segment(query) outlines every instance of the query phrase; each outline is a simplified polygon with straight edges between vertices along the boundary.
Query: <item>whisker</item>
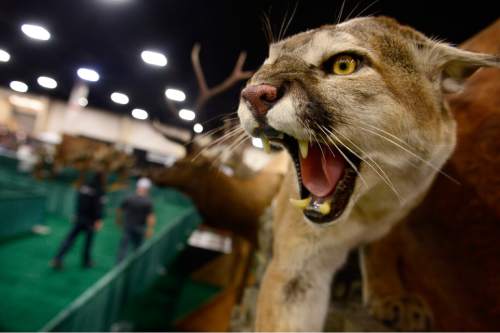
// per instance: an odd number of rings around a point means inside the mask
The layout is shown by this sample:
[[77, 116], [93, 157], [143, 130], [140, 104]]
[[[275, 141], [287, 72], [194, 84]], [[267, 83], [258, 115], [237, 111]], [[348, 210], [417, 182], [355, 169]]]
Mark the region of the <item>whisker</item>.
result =
[[309, 136], [309, 142], [316, 142], [321, 152], [323, 159], [326, 160], [326, 157], [319, 141], [323, 141], [322, 140], [318, 140], [316, 133], [313, 131], [312, 131], [311, 127], [307, 124], [301, 121], [300, 122], [306, 129], [310, 135]]
[[427, 160], [426, 160], [417, 154], [408, 149], [387, 137], [378, 133], [367, 128], [359, 127], [359, 128], [363, 130], [371, 133], [384, 139], [388, 142], [393, 144], [417, 159], [422, 162], [429, 166], [430, 168], [446, 177], [453, 182], [457, 184], [460, 184], [460, 182], [454, 178], [438, 168]]
[[[416, 158], [420, 161], [426, 164], [434, 170], [446, 177], [453, 182], [460, 185], [460, 182], [454, 178], [438, 168], [427, 160], [426, 160], [416, 152], [412, 151], [412, 146], [407, 142], [392, 133], [391, 133], [371, 124], [364, 122], [359, 119], [355, 120], [359, 123], [355, 126], [361, 129], [374, 134], [382, 138], [403, 150]], [[407, 147], [403, 147], [398, 144], [380, 133], [376, 133], [372, 131], [368, 128], [363, 128], [363, 125], [389, 136], [402, 144]], [[414, 162], [410, 161], [415, 168], [419, 166]]]
[[[368, 188], [368, 185], [366, 181], [362, 175], [361, 174], [359, 170], [354, 164], [342, 151], [334, 141], [335, 140], [332, 140], [325, 131], [325, 129], [324, 127], [320, 125], [319, 127], [322, 132], [325, 133], [327, 140], [332, 143], [335, 147], [348, 163], [355, 171], [356, 173], [360, 178], [366, 187]], [[332, 133], [331, 133], [332, 135], [334, 134]]]
[[[219, 155], [223, 153], [237, 141], [241, 140], [242, 138], [247, 136], [246, 133], [240, 133], [236, 132], [232, 137], [218, 143], [217, 146], [217, 147], [221, 149], [215, 154]], [[215, 147], [215, 145], [212, 145], [212, 147]]]
[[340, 140], [333, 132], [329, 131], [339, 142], [341, 144], [353, 154], [368, 165], [384, 182], [395, 194], [401, 203], [402, 203], [401, 195], [392, 182], [387, 174], [379, 164], [358, 146], [348, 138], [339, 132], [332, 128], [337, 134], [342, 136], [343, 138], [347, 140], [357, 149], [369, 159], [373, 163], [369, 163], [366, 159], [364, 159], [357, 153]]
[[[216, 134], [221, 132], [225, 132], [223, 135], [207, 144], [207, 147], [210, 148], [214, 145], [214, 141], [223, 138], [231, 133], [235, 131], [237, 131], [239, 126], [233, 126], [229, 128], [227, 128], [223, 125], [219, 127], [206, 133], [199, 136], [198, 137], [202, 139], [208, 138], [212, 138], [212, 136]], [[193, 141], [197, 138], [193, 138], [190, 142], [190, 143], [195, 142]]]
[[217, 163], [221, 162], [222, 155], [225, 153], [229, 154], [229, 155], [233, 153], [241, 144], [249, 139], [249, 137], [245, 134], [247, 133], [243, 133], [235, 139], [227, 148], [221, 150], [217, 155], [212, 163], [212, 165], [216, 165], [214, 164]]
[[319, 128], [323, 133], [324, 134], [320, 133], [321, 140], [328, 149], [333, 156], [335, 157], [335, 154], [329, 145], [329, 142], [327, 133], [323, 130], [323, 126], [319, 125]]
[[238, 116], [228, 118], [228, 117], [233, 115], [237, 115], [237, 111], [233, 111], [235, 112], [226, 113], [212, 117], [200, 123], [203, 125], [205, 125], [212, 121], [222, 119], [220, 120], [233, 119], [238, 119]]
[[244, 130], [240, 127], [236, 127], [231, 130], [230, 130], [222, 136], [213, 141], [214, 142], [209, 143], [208, 147], [212, 147], [216, 145], [220, 145], [224, 143], [231, 138], [239, 134], [244, 133]]
[[273, 28], [271, 22], [270, 15], [271, 7], [269, 8], [269, 12], [270, 13], [266, 14], [266, 18], [269, 30], [271, 37], [271, 41], [273, 44], [276, 40], [276, 37], [273, 31]]
[[349, 13], [345, 19], [344, 21], [345, 21], [349, 20], [355, 11], [359, 6], [360, 2], [357, 2], [355, 6], [353, 8]]
[[[353, 163], [349, 163], [349, 162], [353, 162], [348, 159], [344, 154], [343, 155], [341, 150], [337, 147], [337, 148], [348, 162], [360, 178], [363, 184], [368, 189], [368, 185], [365, 179], [361, 174], [358, 168], [353, 165]], [[325, 134], [325, 144], [329, 150], [332, 155], [335, 156], [335, 154], [332, 150], [329, 143], [331, 143], [332, 139], [327, 136], [329, 135]], [[354, 198], [355, 203], [356, 202], [360, 195], [358, 192]], [[325, 130], [327, 129], [322, 126], [320, 126], [320, 130]], [[359, 159], [363, 160], [362, 158]]]
[[226, 141], [234, 137], [239, 134], [245, 134], [244, 129], [240, 127], [236, 127], [236, 128], [230, 131], [219, 138], [215, 140], [199, 151], [192, 159], [192, 161], [195, 161], [200, 155], [213, 147], [217, 144], [221, 144]]
[[359, 17], [363, 15], [363, 13], [364, 13], [375, 4], [380, 0], [375, 0], [372, 2], [359, 13], [355, 16], [358, 17]]
[[289, 19], [288, 22], [285, 27], [283, 32], [283, 36], [282, 37], [286, 36], [286, 34], [290, 25], [293, 20], [297, 10], [298, 6], [298, 0], [297, 0], [295, 4], [295, 6]]
[[239, 143], [235, 144], [234, 143], [227, 149], [229, 149], [228, 154], [232, 154], [237, 149], [245, 142], [246, 142], [251, 138], [245, 134], [245, 135], [241, 137], [234, 141]]
[[361, 125], [367, 126], [374, 130], [378, 131], [387, 135], [396, 140], [407, 147], [407, 148], [411, 148], [411, 145], [407, 142], [393, 134], [380, 128], [369, 123], [368, 122], [360, 121], [363, 124]]
[[267, 14], [263, 14], [261, 17], [262, 25], [262, 27], [267, 43], [270, 44], [273, 42], [272, 34], [272, 31], [270, 27], [269, 20]]
[[307, 124], [302, 120], [299, 118], [297, 119], [299, 123], [305, 130], [308, 136], [308, 140], [309, 142], [313, 142], [313, 136], [312, 138], [313, 132], [308, 124]]
[[[221, 116], [217, 116], [203, 122], [201, 124], [206, 126], [208, 123], [218, 118], [222, 118], [223, 121], [232, 122], [240, 118], [238, 116], [232, 117], [227, 117], [233, 114], [237, 114], [234, 112], [232, 113], [226, 114]], [[226, 123], [223, 124], [211, 130], [197, 136], [198, 137], [205, 138], [211, 135], [219, 132], [226, 129]], [[240, 125], [238, 124], [233, 124], [235, 125], [231, 125], [230, 129], [234, 128], [235, 127]], [[195, 138], [194, 138], [189, 142], [193, 142]]]
[[[355, 127], [362, 129], [363, 125], [368, 126], [375, 130], [379, 131], [392, 137], [396, 140], [400, 142], [401, 144], [405, 145], [407, 149], [411, 150], [413, 148], [409, 143], [398, 137], [373, 125], [370, 124], [359, 119], [355, 119], [357, 120], [355, 121], [359, 123], [355, 125], [357, 126]], [[419, 166], [416, 161], [410, 160], [409, 162], [413, 167], [417, 168]], [[417, 154], [416, 152], [413, 153]]]
[[[199, 137], [204, 138], [211, 136], [222, 131], [226, 130], [226, 129], [225, 125], [222, 125], [215, 128], [200, 135], [199, 136]], [[236, 125], [234, 125], [234, 126], [229, 129], [232, 130], [238, 126]], [[195, 139], [191, 140], [192, 141]]]
[[343, 0], [341, 6], [339, 13], [336, 20], [336, 24], [339, 24], [341, 21], [342, 16], [346, 1], [347, 0]]
[[314, 134], [313, 136], [314, 140], [317, 144], [321, 152], [323, 159], [326, 160], [326, 157], [324, 151], [323, 152], [322, 146], [318, 140], [316, 135]]
[[284, 15], [283, 19], [281, 23], [280, 29], [278, 35], [278, 40], [279, 42], [282, 38], [282, 33], [285, 23], [286, 19], [287, 21], [288, 11], [288, 7]]

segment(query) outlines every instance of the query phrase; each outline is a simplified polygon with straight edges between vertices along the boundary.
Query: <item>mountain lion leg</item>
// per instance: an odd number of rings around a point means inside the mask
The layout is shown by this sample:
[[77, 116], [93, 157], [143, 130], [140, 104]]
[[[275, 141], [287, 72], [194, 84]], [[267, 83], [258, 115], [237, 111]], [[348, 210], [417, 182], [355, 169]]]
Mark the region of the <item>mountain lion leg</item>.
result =
[[416, 295], [409, 294], [405, 289], [401, 277], [402, 264], [399, 251], [401, 244], [398, 245], [397, 235], [391, 233], [383, 239], [366, 246], [361, 250], [361, 262], [363, 277], [363, 300], [373, 317], [381, 321], [388, 326], [401, 331], [419, 331], [430, 330], [432, 326], [431, 312], [424, 300]]
[[[334, 272], [345, 260], [347, 251], [337, 251], [333, 257], [337, 257], [332, 261], [332, 254], [326, 251], [306, 251], [304, 247], [299, 246], [294, 249], [287, 247], [288, 253], [283, 257], [273, 258], [267, 269], [262, 281], [257, 304], [256, 331], [322, 331], [328, 307], [330, 292], [330, 284]], [[307, 252], [311, 255], [303, 255]]]

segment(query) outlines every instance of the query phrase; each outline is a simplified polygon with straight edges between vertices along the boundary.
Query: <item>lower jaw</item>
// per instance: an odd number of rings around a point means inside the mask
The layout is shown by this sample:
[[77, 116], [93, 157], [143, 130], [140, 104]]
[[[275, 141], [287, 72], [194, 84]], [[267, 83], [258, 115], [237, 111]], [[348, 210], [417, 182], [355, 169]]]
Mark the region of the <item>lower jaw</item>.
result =
[[[286, 137], [282, 142], [294, 161], [296, 171], [298, 178], [299, 191], [301, 199], [297, 200], [291, 199], [292, 204], [299, 209], [301, 209], [304, 216], [312, 223], [320, 225], [332, 224], [338, 221], [343, 214], [348, 205], [355, 187], [357, 177], [357, 173], [351, 165], [346, 165], [343, 176], [339, 181], [334, 190], [329, 195], [322, 197], [316, 196], [308, 191], [302, 183], [301, 179], [299, 155], [295, 139], [289, 140]], [[357, 169], [359, 170], [361, 163], [359, 159], [348, 152], [344, 152], [349, 158]]]
[[[328, 198], [324, 200], [320, 199], [312, 199], [310, 205], [304, 209], [303, 213], [306, 218], [312, 222], [318, 224], [322, 224], [335, 223], [345, 210], [344, 207], [336, 208], [339, 207], [332, 199]], [[321, 206], [326, 204], [330, 205], [330, 212], [326, 215], [321, 212]]]
[[357, 177], [356, 172], [351, 168], [346, 169], [346, 173], [342, 179], [340, 180], [333, 193], [325, 197], [316, 197], [312, 195], [299, 183], [302, 200], [309, 200], [307, 206], [303, 209], [303, 213], [306, 218], [313, 223], [318, 224], [331, 224], [337, 222], [343, 214], [349, 203], [353, 193], [356, 179]]

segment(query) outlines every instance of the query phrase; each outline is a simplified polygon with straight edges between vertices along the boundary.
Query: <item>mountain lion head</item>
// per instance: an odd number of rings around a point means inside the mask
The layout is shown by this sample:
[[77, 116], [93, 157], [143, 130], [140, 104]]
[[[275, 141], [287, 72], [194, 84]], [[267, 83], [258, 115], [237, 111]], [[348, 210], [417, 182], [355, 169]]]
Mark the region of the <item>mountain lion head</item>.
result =
[[457, 92], [465, 79], [481, 66], [498, 66], [498, 57], [464, 51], [428, 38], [411, 28], [384, 17], [355, 18], [339, 25], [328, 25], [296, 35], [270, 45], [269, 56], [243, 89], [238, 112], [242, 126], [252, 136], [262, 138], [265, 147], [272, 145], [284, 145], [294, 162], [297, 181], [297, 197], [291, 198], [292, 204], [303, 212], [308, 221], [321, 224], [337, 222], [349, 215], [353, 208], [362, 205], [369, 206], [374, 202], [383, 207], [388, 201], [410, 205], [412, 200], [425, 191], [455, 147], [455, 122], [443, 99], [445, 93]]

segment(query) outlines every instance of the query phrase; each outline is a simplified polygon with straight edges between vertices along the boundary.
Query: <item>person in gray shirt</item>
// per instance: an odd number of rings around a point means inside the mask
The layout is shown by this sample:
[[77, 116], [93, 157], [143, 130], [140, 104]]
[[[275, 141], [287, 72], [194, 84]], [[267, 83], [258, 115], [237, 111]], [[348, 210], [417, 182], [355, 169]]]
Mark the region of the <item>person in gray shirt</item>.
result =
[[120, 243], [118, 251], [117, 262], [121, 262], [126, 256], [131, 244], [136, 250], [143, 242], [144, 238], [149, 238], [153, 235], [154, 227], [156, 220], [153, 210], [153, 206], [152, 201], [149, 196], [149, 192], [151, 185], [151, 181], [146, 178], [140, 178], [136, 185], [136, 193], [124, 199], [117, 211], [117, 224], [121, 226], [123, 230], [123, 234]]

